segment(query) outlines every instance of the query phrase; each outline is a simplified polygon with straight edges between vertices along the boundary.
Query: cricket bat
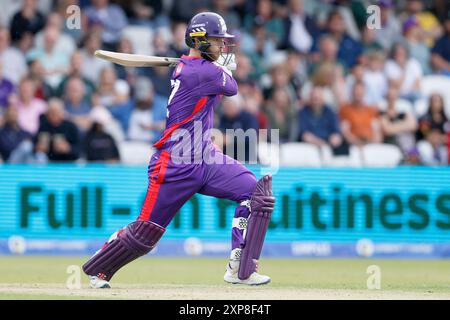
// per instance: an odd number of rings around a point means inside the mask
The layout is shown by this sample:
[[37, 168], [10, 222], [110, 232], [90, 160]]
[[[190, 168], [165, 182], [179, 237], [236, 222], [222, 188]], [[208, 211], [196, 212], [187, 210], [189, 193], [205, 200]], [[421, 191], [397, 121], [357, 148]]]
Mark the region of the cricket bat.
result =
[[151, 56], [135, 54], [131, 54], [115, 52], [103, 50], [96, 50], [94, 54], [96, 57], [127, 67], [159, 67], [157, 66], [166, 67], [172, 67], [176, 66], [179, 62], [179, 58], [163, 57]]

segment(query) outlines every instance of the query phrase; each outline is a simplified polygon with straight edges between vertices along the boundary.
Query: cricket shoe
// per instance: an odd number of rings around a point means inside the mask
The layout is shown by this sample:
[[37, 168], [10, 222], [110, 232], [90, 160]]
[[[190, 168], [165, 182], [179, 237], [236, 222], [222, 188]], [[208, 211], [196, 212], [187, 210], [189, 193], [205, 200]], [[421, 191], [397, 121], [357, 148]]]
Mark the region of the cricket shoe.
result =
[[263, 285], [269, 283], [271, 280], [271, 278], [265, 275], [262, 275], [254, 271], [247, 279], [241, 280], [238, 276], [239, 265], [240, 261], [238, 260], [230, 260], [227, 266], [225, 275], [224, 276], [224, 281], [234, 284], [258, 285]]
[[109, 282], [100, 278], [96, 276], [89, 276], [89, 284], [90, 288], [97, 289], [102, 289], [111, 288]]

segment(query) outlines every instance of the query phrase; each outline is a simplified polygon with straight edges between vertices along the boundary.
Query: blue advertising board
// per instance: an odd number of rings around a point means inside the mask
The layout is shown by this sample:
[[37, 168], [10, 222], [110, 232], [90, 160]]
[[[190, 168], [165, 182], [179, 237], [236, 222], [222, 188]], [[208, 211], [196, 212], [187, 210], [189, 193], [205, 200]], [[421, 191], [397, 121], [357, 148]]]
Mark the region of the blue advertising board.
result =
[[[264, 254], [271, 256], [358, 256], [450, 257], [450, 168], [408, 167], [388, 168], [330, 168], [312, 169], [287, 167], [278, 169], [273, 179], [273, 187], [277, 202], [267, 234]], [[0, 254], [24, 253], [33, 254], [90, 254], [113, 233], [137, 218], [147, 186], [147, 168], [143, 166], [101, 165], [56, 165], [40, 166], [2, 165], [0, 169]], [[153, 254], [168, 255], [225, 255], [229, 248], [231, 223], [236, 203], [196, 194], [180, 211], [169, 226], [160, 244]], [[260, 178], [260, 167], [249, 167]]]

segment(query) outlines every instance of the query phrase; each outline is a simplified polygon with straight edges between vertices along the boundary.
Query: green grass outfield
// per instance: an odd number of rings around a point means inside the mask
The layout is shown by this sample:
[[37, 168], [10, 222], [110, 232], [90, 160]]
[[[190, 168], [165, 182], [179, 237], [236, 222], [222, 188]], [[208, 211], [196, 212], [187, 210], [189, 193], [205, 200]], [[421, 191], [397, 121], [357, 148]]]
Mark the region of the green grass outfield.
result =
[[[82, 265], [86, 259], [82, 257], [35, 257], [31, 256], [15, 257], [0, 256], [0, 299], [193, 299], [450, 299], [450, 260], [329, 259], [272, 259], [266, 258], [261, 261], [260, 272], [271, 276], [272, 282], [265, 286], [252, 287], [226, 284], [222, 279], [226, 260], [217, 258], [166, 258], [146, 257], [135, 261], [118, 272], [112, 282], [113, 290], [89, 290], [86, 277], [81, 273], [82, 289], [67, 289], [66, 282], [69, 276], [67, 269], [69, 265]], [[381, 272], [381, 290], [367, 290], [367, 268], [371, 265], [377, 265]]]

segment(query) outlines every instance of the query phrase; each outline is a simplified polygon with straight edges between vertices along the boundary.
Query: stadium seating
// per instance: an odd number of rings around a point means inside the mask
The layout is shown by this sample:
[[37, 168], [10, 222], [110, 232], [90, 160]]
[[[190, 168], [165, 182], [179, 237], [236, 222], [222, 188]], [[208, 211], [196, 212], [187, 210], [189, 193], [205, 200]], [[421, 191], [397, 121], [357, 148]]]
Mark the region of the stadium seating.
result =
[[122, 163], [127, 164], [133, 164], [137, 165], [148, 164], [151, 156], [155, 151], [149, 143], [133, 141], [125, 141], [119, 144], [119, 150], [121, 157]]
[[279, 165], [280, 161], [280, 146], [276, 144], [269, 143], [263, 142], [259, 142], [258, 147], [258, 160], [261, 165], [266, 166], [275, 166]]
[[307, 143], [303, 143], [293, 142], [291, 143], [286, 143], [281, 145], [281, 164], [285, 166], [293, 166], [316, 167], [321, 167], [322, 163], [319, 150], [317, 146]]
[[361, 152], [359, 148], [355, 146], [350, 146], [350, 154], [347, 156], [334, 156], [330, 146], [326, 145], [327, 146], [321, 146], [320, 149], [322, 160], [323, 166], [334, 167], [362, 167], [362, 159]]
[[366, 145], [361, 148], [363, 162], [364, 166], [377, 166], [390, 167], [397, 166], [401, 161], [403, 157], [401, 150], [397, 146], [389, 144], [377, 144], [375, 143]]

